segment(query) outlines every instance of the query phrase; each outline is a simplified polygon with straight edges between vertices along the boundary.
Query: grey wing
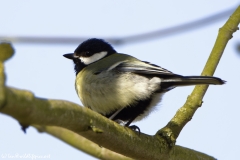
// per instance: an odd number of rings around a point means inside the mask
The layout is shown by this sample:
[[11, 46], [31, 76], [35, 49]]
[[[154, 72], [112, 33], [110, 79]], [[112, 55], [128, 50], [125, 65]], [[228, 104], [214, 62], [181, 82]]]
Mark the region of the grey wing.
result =
[[182, 76], [175, 74], [159, 66], [152, 64], [148, 63], [150, 62], [140, 61], [136, 61], [132, 62], [126, 61], [121, 63], [114, 69], [117, 69], [119, 71], [126, 72], [130, 72], [142, 75], [149, 76], [166, 77], [182, 77]]

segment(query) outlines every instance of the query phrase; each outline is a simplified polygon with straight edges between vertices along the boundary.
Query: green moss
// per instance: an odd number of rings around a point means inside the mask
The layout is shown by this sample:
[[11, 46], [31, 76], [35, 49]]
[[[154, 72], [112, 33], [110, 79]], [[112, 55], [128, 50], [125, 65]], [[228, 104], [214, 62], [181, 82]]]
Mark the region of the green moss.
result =
[[0, 61], [2, 61], [2, 62], [7, 60], [8, 59], [12, 56], [13, 56], [14, 52], [14, 50], [11, 44], [9, 43], [0, 43]]

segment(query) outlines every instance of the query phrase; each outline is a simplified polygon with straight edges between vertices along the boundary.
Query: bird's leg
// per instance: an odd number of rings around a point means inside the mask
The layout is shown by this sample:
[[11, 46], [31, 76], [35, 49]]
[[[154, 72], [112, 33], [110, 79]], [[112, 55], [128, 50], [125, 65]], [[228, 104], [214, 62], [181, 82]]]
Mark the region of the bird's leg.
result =
[[120, 119], [115, 119], [114, 121], [114, 119], [119, 113], [120, 112], [124, 109], [123, 108], [118, 110], [110, 116], [109, 119], [112, 120], [121, 125], [124, 124], [124, 123], [125, 122]]
[[122, 108], [118, 110], [108, 118], [111, 120], [113, 120], [119, 112], [123, 110], [123, 108]]
[[120, 119], [117, 119], [113, 121], [115, 121], [115, 122], [123, 126], [125, 125], [125, 122]]
[[[140, 133], [140, 128], [139, 127], [135, 125], [129, 126], [132, 122], [137, 116], [135, 116], [131, 118], [124, 126], [129, 128], [135, 131], [139, 131], [137, 132]], [[118, 119], [114, 120], [114, 118], [125, 108], [122, 108], [118, 110], [109, 117], [110, 120], [113, 120], [119, 124], [125, 124], [123, 123], [125, 122], [120, 119]]]

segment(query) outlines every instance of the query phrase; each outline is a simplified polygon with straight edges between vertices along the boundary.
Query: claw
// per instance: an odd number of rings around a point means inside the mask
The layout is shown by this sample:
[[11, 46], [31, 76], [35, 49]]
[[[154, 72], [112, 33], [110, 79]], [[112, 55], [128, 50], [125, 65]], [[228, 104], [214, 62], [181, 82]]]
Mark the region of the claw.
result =
[[130, 126], [127, 127], [131, 129], [134, 131], [138, 132], [139, 136], [141, 132], [140, 133], [140, 128], [138, 126], [134, 125]]
[[140, 128], [137, 126], [136, 125], [128, 126], [128, 124], [126, 124], [124, 125], [125, 122], [119, 119], [113, 121], [115, 121], [115, 122], [121, 125], [129, 128], [134, 131], [138, 132], [139, 136], [141, 132], [140, 133]]

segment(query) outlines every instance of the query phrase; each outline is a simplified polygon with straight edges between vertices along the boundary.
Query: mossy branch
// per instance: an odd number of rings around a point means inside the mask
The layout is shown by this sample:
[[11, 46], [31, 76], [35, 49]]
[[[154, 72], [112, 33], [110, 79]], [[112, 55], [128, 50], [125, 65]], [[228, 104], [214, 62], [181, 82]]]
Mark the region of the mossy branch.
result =
[[45, 132], [57, 138], [74, 147], [90, 155], [92, 155], [102, 160], [109, 160], [113, 159], [124, 160], [131, 160], [133, 159], [124, 156], [115, 152], [109, 150], [100, 146], [81, 136], [71, 131], [60, 127], [50, 126], [46, 126], [32, 125], [40, 132]]
[[152, 136], [141, 133], [140, 135], [128, 128], [122, 126], [112, 121], [89, 109], [78, 105], [74, 103], [61, 100], [55, 100], [36, 98], [31, 92], [12, 88], [6, 86], [6, 104], [0, 111], [5, 114], [9, 115], [18, 120], [21, 124], [26, 125], [56, 126], [68, 129], [90, 140], [103, 147], [132, 158], [135, 159], [166, 159], [177, 156], [176, 154], [189, 156], [193, 159], [199, 157], [203, 157], [206, 159], [214, 159], [201, 153], [178, 146], [174, 146], [172, 150], [169, 147], [165, 140], [160, 136]]
[[[169, 135], [169, 139], [173, 142], [176, 140], [184, 126], [191, 120], [195, 112], [202, 104], [202, 100], [208, 88], [208, 85], [199, 85], [194, 88], [194, 89], [192, 93], [188, 96], [187, 100], [183, 106], [179, 109], [175, 115], [167, 125], [162, 129], [157, 132], [157, 134], [164, 135]], [[222, 55], [226, 46], [228, 42], [232, 37], [233, 33], [239, 29], [238, 26], [240, 22], [240, 6], [238, 6], [238, 7], [228, 20], [224, 25], [223, 27], [219, 29], [219, 32], [215, 43], [211, 53], [203, 70], [201, 75], [206, 76], [212, 76], [214, 73]]]
[[4, 106], [5, 104], [5, 98], [6, 100], [5, 94], [6, 96], [5, 89], [5, 84], [6, 76], [4, 72], [4, 67], [3, 62], [7, 60], [8, 59], [13, 56], [14, 52], [13, 48], [12, 47], [9, 43], [2, 43], [0, 46], [0, 52], [1, 50], [0, 55], [0, 108]]
[[[11, 116], [19, 121], [22, 125], [33, 125], [36, 127], [43, 126], [42, 130], [56, 136], [74, 146], [74, 141], [70, 142], [66, 134], [66, 136], [58, 134], [52, 130], [61, 130], [64, 128], [69, 129], [62, 132], [69, 132], [80, 135], [103, 147], [135, 159], [172, 159], [170, 160], [179, 159], [214, 159], [213, 157], [179, 146], [174, 145], [170, 147], [165, 138], [168, 137], [170, 141], [174, 142], [177, 137], [184, 126], [190, 120], [197, 109], [202, 104], [202, 99], [207, 89], [207, 86], [197, 86], [192, 93], [183, 107], [179, 109], [179, 110], [172, 120], [168, 123], [166, 127], [153, 136], [148, 135], [141, 133], [140, 135], [128, 128], [122, 126], [86, 108], [81, 107], [78, 105], [70, 102], [59, 100], [55, 100], [36, 98], [31, 92], [12, 88], [5, 86], [5, 78], [3, 64], [1, 63], [0, 66], [0, 112]], [[240, 20], [240, 6], [237, 9], [226, 23], [220, 30], [217, 40], [202, 75], [212, 75], [215, 70], [226, 45], [232, 34], [236, 30]], [[6, 48], [1, 45], [0, 48], [0, 62], [3, 62], [6, 59], [3, 54], [11, 55], [12, 50], [6, 53], [3, 52]], [[92, 152], [93, 156], [98, 157], [96, 152]], [[49, 126], [57, 126], [62, 128], [55, 128]]]

